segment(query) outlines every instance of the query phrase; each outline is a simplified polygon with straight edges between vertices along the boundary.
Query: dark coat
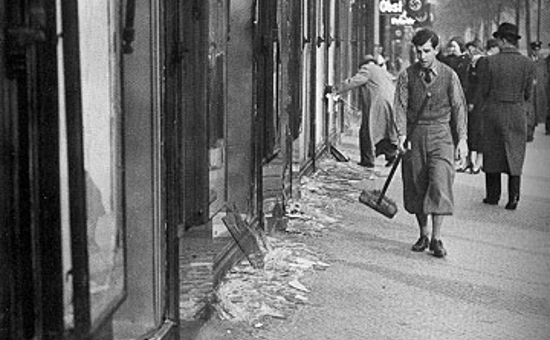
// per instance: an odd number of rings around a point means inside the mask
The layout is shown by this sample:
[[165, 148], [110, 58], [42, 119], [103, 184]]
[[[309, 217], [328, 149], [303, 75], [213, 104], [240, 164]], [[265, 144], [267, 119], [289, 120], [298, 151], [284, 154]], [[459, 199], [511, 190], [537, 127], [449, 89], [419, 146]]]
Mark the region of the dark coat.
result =
[[459, 56], [453, 55], [449, 55], [441, 58], [441, 61], [451, 67], [457, 74], [460, 80], [464, 93], [468, 93], [469, 81], [469, 69], [471, 62], [470, 57], [466, 54]]
[[547, 110], [548, 112], [547, 104], [548, 100], [547, 96], [548, 90], [547, 88], [549, 80], [548, 81], [549, 73], [547, 64], [547, 60], [541, 58], [535, 62], [535, 83], [532, 102], [535, 115], [535, 125], [539, 123], [544, 123], [546, 120]]
[[469, 69], [468, 91], [466, 94], [467, 103], [473, 106], [472, 110], [468, 110], [468, 147], [470, 151], [482, 152], [483, 134], [483, 110], [484, 106], [479, 91], [479, 83], [478, 64], [483, 56], [473, 59]]
[[529, 101], [532, 95], [535, 66], [533, 61], [522, 55], [516, 48], [504, 47], [499, 54], [487, 57], [479, 61], [480, 93], [486, 105], [483, 130], [484, 134], [483, 146], [484, 160], [483, 171], [491, 173], [507, 173], [511, 175], [521, 175], [526, 150], [527, 132], [527, 115], [529, 107]]
[[546, 92], [547, 104], [546, 125], [546, 131], [550, 133], [550, 55], [548, 55], [545, 59], [547, 69], [547, 73], [548, 77], [547, 76]]

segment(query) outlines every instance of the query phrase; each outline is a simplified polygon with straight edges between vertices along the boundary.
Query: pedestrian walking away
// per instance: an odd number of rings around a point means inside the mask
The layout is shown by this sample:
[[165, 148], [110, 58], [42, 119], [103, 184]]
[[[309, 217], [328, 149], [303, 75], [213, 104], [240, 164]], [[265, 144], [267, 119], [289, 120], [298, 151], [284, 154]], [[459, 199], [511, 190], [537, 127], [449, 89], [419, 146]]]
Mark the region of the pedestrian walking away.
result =
[[387, 166], [389, 166], [395, 161], [397, 154], [397, 134], [393, 120], [393, 96], [395, 88], [391, 74], [380, 66], [376, 64], [376, 59], [371, 55], [366, 55], [360, 64], [358, 72], [351, 77], [334, 86], [331, 91], [335, 94], [341, 94], [354, 89], [360, 89], [362, 120], [359, 133], [360, 159], [359, 164], [368, 168], [374, 168], [376, 155], [384, 154], [387, 161]]
[[[457, 73], [448, 66], [437, 60], [439, 45], [439, 38], [435, 32], [429, 29], [422, 29], [415, 34], [412, 40], [417, 56], [417, 61], [400, 74], [397, 81], [395, 99], [395, 119], [398, 131], [400, 152], [404, 153], [402, 164], [402, 173], [405, 211], [415, 215], [419, 227], [420, 237], [412, 247], [413, 251], [419, 252], [429, 249], [435, 257], [443, 257], [447, 254], [441, 239], [441, 229], [445, 216], [453, 213], [454, 206], [452, 186], [455, 174], [454, 163], [456, 159], [465, 159], [468, 154], [467, 141], [467, 128], [466, 101]], [[428, 93], [431, 94], [430, 103], [416, 120], [421, 104]], [[431, 241], [428, 228], [428, 219], [431, 214], [432, 222]], [[411, 135], [412, 122], [417, 122], [416, 127]]]
[[486, 112], [484, 128], [484, 168], [486, 183], [486, 196], [482, 201], [487, 204], [497, 205], [501, 195], [501, 173], [508, 173], [508, 202], [505, 207], [509, 210], [516, 210], [520, 197], [520, 181], [526, 150], [528, 127], [527, 117], [532, 93], [535, 68], [534, 62], [527, 57], [520, 54], [517, 47], [520, 36], [516, 25], [509, 23], [502, 23], [493, 35], [498, 40], [501, 53], [484, 58], [479, 62], [480, 92], [486, 104]]

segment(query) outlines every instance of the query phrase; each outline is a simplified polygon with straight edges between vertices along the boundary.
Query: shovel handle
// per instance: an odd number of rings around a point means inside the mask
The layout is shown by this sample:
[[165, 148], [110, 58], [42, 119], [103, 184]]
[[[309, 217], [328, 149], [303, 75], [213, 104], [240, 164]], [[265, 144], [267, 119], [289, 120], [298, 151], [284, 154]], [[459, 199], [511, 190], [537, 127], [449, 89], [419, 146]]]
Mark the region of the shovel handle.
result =
[[379, 197], [378, 198], [376, 204], [379, 205], [382, 201], [384, 196], [388, 189], [392, 179], [400, 162], [402, 157], [402, 153], [400, 152], [399, 152], [395, 161], [385, 182], [382, 190]]
[[[402, 153], [398, 152], [397, 158], [394, 163], [388, 176], [384, 184], [383, 188], [377, 201], [377, 205], [380, 205], [389, 186], [397, 168], [398, 167], [402, 157]], [[426, 107], [429, 100], [432, 96], [431, 92], [427, 92], [416, 117], [416, 119], [411, 129], [410, 135], [414, 131], [418, 122]]]

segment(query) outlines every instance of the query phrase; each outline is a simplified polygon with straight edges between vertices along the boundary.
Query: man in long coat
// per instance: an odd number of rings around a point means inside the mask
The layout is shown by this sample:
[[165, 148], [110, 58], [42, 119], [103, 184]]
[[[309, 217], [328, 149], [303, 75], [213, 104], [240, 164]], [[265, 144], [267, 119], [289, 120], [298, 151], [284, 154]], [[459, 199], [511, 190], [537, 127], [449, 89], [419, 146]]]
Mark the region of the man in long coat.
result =
[[534, 62], [525, 56], [521, 55], [517, 48], [517, 43], [520, 38], [517, 26], [509, 23], [502, 23], [493, 35], [500, 43], [500, 53], [496, 55], [487, 57], [480, 61], [480, 93], [486, 104], [484, 131], [484, 169], [486, 180], [486, 196], [483, 202], [492, 205], [497, 205], [501, 194], [501, 173], [508, 173], [508, 202], [505, 208], [509, 210], [516, 210], [520, 196], [520, 180], [526, 151], [527, 135], [527, 118], [532, 93], [535, 68]]
[[333, 89], [333, 93], [337, 94], [341, 94], [348, 91], [359, 88], [361, 101], [362, 119], [359, 133], [360, 159], [359, 164], [368, 168], [374, 168], [375, 164], [375, 146], [384, 140], [384, 145], [393, 145], [393, 152], [391, 147], [385, 147], [382, 153], [385, 154], [387, 160], [391, 163], [395, 156], [397, 149], [397, 136], [394, 124], [392, 120], [393, 110], [393, 96], [395, 88], [393, 82], [392, 75], [377, 64], [375, 59], [371, 54], [364, 57], [356, 74], [336, 85]]
[[[441, 257], [447, 255], [441, 239], [441, 227], [445, 216], [453, 213], [454, 206], [452, 186], [455, 174], [454, 164], [457, 157], [463, 159], [468, 155], [467, 142], [467, 132], [466, 99], [458, 75], [448, 66], [436, 59], [439, 47], [439, 38], [436, 33], [428, 29], [417, 31], [412, 40], [417, 54], [417, 61], [398, 76], [394, 103], [399, 139], [399, 149], [404, 153], [402, 167], [405, 209], [416, 216], [420, 231], [420, 237], [411, 250], [420, 252], [429, 248], [434, 256]], [[432, 218], [432, 235], [429, 241], [428, 222], [429, 214]], [[422, 105], [428, 96], [427, 105]]]

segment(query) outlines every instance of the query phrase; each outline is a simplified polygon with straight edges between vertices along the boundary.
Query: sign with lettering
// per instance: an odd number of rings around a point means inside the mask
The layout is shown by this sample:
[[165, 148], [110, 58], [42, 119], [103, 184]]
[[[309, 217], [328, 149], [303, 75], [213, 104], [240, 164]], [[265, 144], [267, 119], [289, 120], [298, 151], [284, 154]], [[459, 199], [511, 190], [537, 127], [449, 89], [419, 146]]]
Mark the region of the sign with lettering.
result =
[[403, 11], [403, 2], [400, 0], [396, 1], [388, 0], [380, 0], [379, 5], [379, 9], [380, 13], [387, 14], [401, 14]]
[[411, 26], [415, 24], [416, 20], [405, 15], [402, 15], [398, 17], [391, 17], [390, 22], [391, 25], [394, 26]]
[[390, 24], [393, 26], [411, 26], [415, 24], [416, 20], [407, 15], [407, 11], [403, 11], [400, 16], [392, 16], [390, 19]]

